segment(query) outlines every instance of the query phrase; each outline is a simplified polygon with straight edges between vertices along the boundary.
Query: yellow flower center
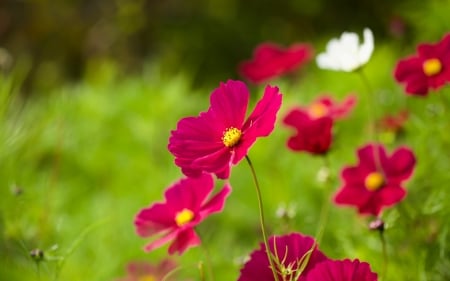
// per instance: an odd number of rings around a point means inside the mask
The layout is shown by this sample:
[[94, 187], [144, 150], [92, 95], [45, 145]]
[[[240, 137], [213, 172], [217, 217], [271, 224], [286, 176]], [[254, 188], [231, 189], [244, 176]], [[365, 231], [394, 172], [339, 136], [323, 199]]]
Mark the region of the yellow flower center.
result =
[[145, 276], [141, 276], [136, 280], [139, 281], [156, 281], [156, 278], [152, 275], [143, 275]]
[[194, 218], [194, 214], [191, 210], [184, 208], [184, 209], [177, 213], [175, 217], [175, 221], [178, 226], [180, 227], [188, 223]]
[[240, 139], [242, 134], [241, 130], [238, 129], [234, 127], [230, 127], [226, 129], [223, 134], [222, 141], [225, 146], [230, 148], [234, 146], [238, 143]]
[[324, 116], [327, 115], [328, 111], [327, 107], [324, 105], [320, 103], [315, 103], [311, 105], [310, 106], [308, 110], [309, 115], [313, 118], [319, 118]]
[[424, 61], [423, 66], [423, 70], [426, 76], [433, 76], [440, 73], [442, 69], [442, 65], [439, 59], [435, 58], [431, 58], [433, 59], [428, 59]]
[[366, 189], [370, 191], [374, 191], [377, 190], [383, 186], [385, 182], [384, 177], [381, 173], [377, 172], [373, 172], [366, 176], [365, 181], [365, 185]]

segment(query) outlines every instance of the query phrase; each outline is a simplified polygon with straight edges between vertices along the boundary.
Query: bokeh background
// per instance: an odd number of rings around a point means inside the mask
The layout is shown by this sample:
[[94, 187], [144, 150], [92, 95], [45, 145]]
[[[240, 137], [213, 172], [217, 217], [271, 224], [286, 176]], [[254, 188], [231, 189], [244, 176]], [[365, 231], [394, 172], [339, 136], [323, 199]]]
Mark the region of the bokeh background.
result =
[[[132, 222], [135, 214], [142, 208], [162, 199], [165, 188], [182, 176], [166, 148], [170, 132], [180, 118], [197, 114], [208, 107], [209, 93], [223, 81], [239, 78], [237, 64], [251, 57], [254, 47], [268, 40], [286, 46], [296, 42], [310, 43], [318, 53], [324, 50], [327, 41], [345, 31], [362, 32], [363, 27], [370, 27], [375, 35], [375, 52], [365, 71], [377, 95], [377, 118], [406, 109], [410, 112], [410, 118], [401, 136], [386, 136], [382, 141], [391, 149], [401, 145], [412, 146], [420, 162], [408, 186], [409, 195], [403, 204], [386, 212], [388, 249], [390, 254], [387, 280], [450, 280], [449, 184], [450, 180], [448, 151], [450, 136], [448, 113], [450, 109], [450, 90], [423, 99], [406, 96], [391, 75], [397, 59], [415, 52], [416, 45], [421, 42], [436, 42], [450, 31], [450, 0], [353, 1], [349, 0], [283, 0], [193, 0], [189, 1], [123, 0], [106, 1], [98, 0], [5, 0], [0, 2], [0, 233], [0, 280], [113, 280], [126, 275], [125, 268], [130, 261], [141, 260], [155, 263], [166, 256], [166, 247], [151, 253], [141, 251], [146, 242], [135, 234]], [[332, 183], [326, 187], [316, 179], [324, 163], [321, 158], [289, 152], [284, 145], [290, 132], [278, 124], [272, 136], [257, 141], [250, 154], [261, 182], [270, 234], [296, 231], [315, 236], [322, 206], [339, 184], [338, 174], [343, 165], [356, 163], [355, 149], [367, 141], [366, 99], [361, 94], [360, 103], [351, 117], [338, 125], [336, 138], [329, 158]], [[192, 249], [185, 255], [173, 258], [180, 264], [179, 273], [187, 279], [199, 280], [199, 262], [218, 280], [236, 280], [243, 260], [261, 241], [255, 192], [248, 167], [242, 163], [234, 168], [231, 182], [234, 188], [223, 213], [211, 217], [198, 228], [206, 247]], [[375, 271], [380, 272], [383, 264], [379, 236], [367, 229], [368, 220], [357, 215], [353, 209], [332, 207], [320, 248], [333, 258], [349, 257], [369, 261]], [[293, 75], [274, 80], [284, 94], [283, 114], [294, 104], [306, 104], [320, 93], [332, 93], [338, 100], [350, 93], [362, 94], [366, 90], [358, 78], [350, 74], [319, 70], [313, 61]], [[263, 87], [248, 84], [255, 98], [261, 95]], [[29, 253], [37, 249], [44, 251], [44, 260], [33, 258]], [[288, 208], [290, 216], [279, 218], [280, 211]]]
[[262, 41], [273, 41], [282, 44], [289, 44], [296, 41], [321, 42], [346, 30], [357, 31], [368, 25], [377, 34], [377, 42], [389, 40], [398, 47], [405, 47], [419, 40], [439, 38], [448, 26], [448, 0], [420, 1], [410, 0], [388, 1], [320, 0], [316, 1], [292, 0], [275, 2], [270, 0], [228, 1], [206, 0], [183, 1], [171, 0], [161, 1], [139, 0], [93, 1], [7, 0], [0, 2], [0, 43], [16, 58], [27, 57], [32, 65], [27, 82], [33, 88], [44, 91], [59, 85], [63, 81], [80, 79], [90, 71], [96, 72], [99, 61], [107, 60], [117, 64], [121, 73], [128, 74], [138, 71], [149, 61], [158, 61], [162, 66], [162, 70], [170, 74], [183, 70], [191, 74], [196, 85], [215, 85], [216, 81], [236, 77], [236, 63], [249, 57], [254, 47]]

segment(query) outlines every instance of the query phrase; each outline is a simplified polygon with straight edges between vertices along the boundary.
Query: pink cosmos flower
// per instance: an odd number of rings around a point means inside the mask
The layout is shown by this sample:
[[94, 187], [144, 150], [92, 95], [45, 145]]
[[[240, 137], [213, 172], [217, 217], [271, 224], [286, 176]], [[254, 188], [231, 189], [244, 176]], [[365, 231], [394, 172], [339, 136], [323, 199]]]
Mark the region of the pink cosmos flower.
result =
[[283, 122], [285, 125], [293, 127], [296, 131], [295, 135], [290, 137], [287, 142], [287, 146], [294, 151], [305, 151], [314, 154], [325, 154], [328, 150], [331, 144], [332, 138], [332, 132], [333, 120], [330, 116], [325, 116], [317, 118], [311, 118], [308, 113], [297, 108], [292, 110], [284, 117]]
[[439, 42], [435, 44], [420, 44], [417, 49], [417, 55], [410, 56], [399, 61], [396, 66], [394, 72], [394, 77], [398, 82], [406, 84], [406, 92], [410, 94], [424, 96], [428, 94], [430, 88], [437, 90], [450, 81], [450, 32]]
[[377, 274], [371, 271], [369, 263], [364, 262], [360, 262], [358, 259], [351, 261], [348, 259], [335, 261], [329, 260], [320, 263], [315, 266], [306, 276], [305, 281], [377, 281], [378, 279]]
[[[275, 262], [280, 280], [305, 280], [304, 277], [314, 266], [320, 262], [327, 260], [327, 257], [319, 251], [313, 238], [297, 233], [292, 233], [287, 235], [270, 237], [268, 242], [271, 252], [277, 260]], [[262, 243], [259, 249], [254, 251], [250, 256], [250, 260], [246, 262], [240, 273], [238, 281], [273, 281], [274, 277], [266, 253], [264, 244]], [[303, 262], [307, 262], [306, 266], [302, 272], [298, 269], [302, 268]], [[309, 260], [306, 255], [311, 250]]]
[[166, 280], [168, 281], [175, 280], [167, 276], [176, 269], [177, 265], [173, 260], [165, 259], [156, 265], [151, 263], [142, 261], [140, 262], [132, 262], [128, 264], [127, 269], [127, 276], [123, 278], [118, 279], [115, 281], [142, 281], [146, 280], [159, 281]]
[[285, 49], [273, 43], [262, 43], [255, 49], [252, 60], [242, 62], [239, 66], [239, 71], [242, 76], [254, 83], [261, 83], [268, 80], [285, 74], [294, 71], [303, 65], [313, 57], [313, 50], [311, 46], [306, 44], [294, 44]]
[[305, 109], [308, 113], [311, 118], [318, 118], [326, 116], [330, 117], [335, 120], [342, 119], [346, 117], [352, 111], [356, 104], [357, 100], [356, 95], [349, 95], [340, 103], [334, 100], [333, 97], [325, 95], [318, 98], [313, 102]]
[[369, 144], [359, 149], [358, 152], [359, 163], [355, 166], [349, 166], [344, 168], [341, 173], [341, 178], [345, 182], [335, 196], [334, 201], [338, 204], [352, 205], [358, 208], [359, 214], [370, 214], [378, 216], [384, 206], [391, 206], [402, 200], [406, 195], [406, 190], [402, 187], [402, 182], [408, 179], [412, 174], [415, 166], [416, 160], [412, 151], [405, 147], [400, 148], [394, 151], [392, 155], [387, 155], [385, 148], [380, 145]]
[[175, 164], [181, 167], [183, 173], [188, 176], [193, 177], [200, 175], [202, 171], [216, 174], [217, 178], [225, 179], [229, 178], [231, 166], [237, 163], [245, 157], [248, 151], [258, 137], [268, 136], [273, 131], [277, 113], [281, 106], [282, 97], [277, 87], [267, 86], [262, 97], [251, 114], [245, 119], [249, 98], [249, 91], [243, 82], [230, 80], [226, 83], [221, 83], [219, 87], [212, 92], [210, 99], [210, 108], [205, 112], [200, 113], [199, 117], [190, 117], [180, 120], [177, 125], [177, 129], [171, 132], [168, 149], [175, 157]]
[[200, 240], [193, 228], [208, 216], [213, 213], [219, 212], [223, 209], [225, 201], [231, 191], [231, 187], [227, 184], [212, 198], [208, 199], [214, 187], [214, 180], [212, 175], [204, 173], [199, 178], [184, 178], [174, 184], [167, 189], [165, 193], [165, 202], [159, 203], [155, 203], [149, 207], [141, 210], [135, 217], [135, 226], [138, 235], [144, 237], [159, 235], [159, 237], [145, 247], [146, 252], [162, 246], [165, 242], [172, 241], [168, 251], [170, 255], [176, 252], [181, 254], [188, 248], [200, 244]]

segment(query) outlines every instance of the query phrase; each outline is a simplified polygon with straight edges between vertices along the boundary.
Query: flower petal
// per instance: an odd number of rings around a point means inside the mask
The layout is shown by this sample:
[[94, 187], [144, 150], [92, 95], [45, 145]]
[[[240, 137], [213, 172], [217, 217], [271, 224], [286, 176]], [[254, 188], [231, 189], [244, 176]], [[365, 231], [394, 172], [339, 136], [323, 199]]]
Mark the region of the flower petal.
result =
[[245, 61], [239, 65], [239, 71], [241, 75], [254, 83], [260, 83], [293, 71], [309, 60], [313, 52], [312, 47], [306, 44], [297, 43], [285, 49], [273, 43], [266, 42], [259, 45], [255, 50], [253, 60]]
[[226, 198], [228, 197], [231, 192], [231, 187], [228, 183], [222, 188], [223, 189], [219, 192], [204, 205], [202, 207], [200, 211], [200, 217], [204, 217], [213, 213], [219, 212], [223, 210]]
[[365, 167], [368, 171], [377, 171], [379, 166], [384, 167], [383, 163], [384, 163], [388, 162], [386, 152], [383, 146], [376, 144], [369, 144], [359, 149], [358, 150], [359, 166]]
[[192, 166], [195, 169], [202, 170], [207, 172], [216, 174], [217, 177], [221, 179], [227, 179], [230, 174], [231, 166], [234, 152], [225, 147], [211, 154], [198, 158], [193, 161]]
[[316, 61], [319, 68], [341, 71], [351, 72], [368, 62], [374, 49], [373, 40], [373, 34], [367, 27], [364, 31], [364, 41], [363, 45], [359, 46], [359, 39], [357, 33], [344, 32], [339, 39], [333, 39], [329, 41], [326, 47], [326, 52], [318, 55]]
[[199, 245], [201, 242], [200, 238], [198, 236], [192, 228], [187, 228], [189, 229], [185, 229], [182, 231], [178, 232], [176, 237], [172, 243], [171, 244], [168, 250], [169, 254], [173, 254], [177, 251], [180, 255], [189, 248], [195, 246]]
[[334, 198], [334, 202], [338, 204], [351, 205], [352, 205], [358, 206], [365, 205], [370, 201], [371, 196], [372, 196], [370, 192], [366, 190], [363, 186], [344, 185], [336, 194]]
[[147, 252], [149, 252], [160, 247], [161, 247], [169, 241], [173, 240], [177, 235], [177, 231], [170, 231], [161, 237], [153, 241], [145, 246], [144, 249]]
[[369, 263], [364, 262], [360, 262], [358, 259], [351, 261], [348, 259], [343, 260], [327, 260], [316, 265], [307, 275], [305, 281], [318, 281], [316, 280], [325, 281], [363, 281], [377, 281], [378, 279], [377, 274], [371, 271]]
[[257, 137], [261, 137], [268, 136], [273, 131], [275, 124], [277, 113], [281, 107], [282, 97], [281, 93], [279, 91], [278, 87], [266, 86], [262, 99], [257, 103], [255, 108], [245, 122], [242, 128], [243, 134], [239, 144], [235, 150], [235, 156], [233, 160], [233, 164], [238, 163], [247, 153], [252, 144], [255, 142]]
[[410, 149], [405, 147], [401, 147], [395, 151], [392, 155], [389, 160], [388, 166], [385, 171], [388, 177], [392, 180], [398, 181], [399, 182], [408, 179], [412, 174], [416, 163], [416, 159], [413, 153]]
[[240, 129], [244, 121], [248, 105], [249, 97], [249, 92], [246, 85], [240, 81], [229, 80], [225, 83], [221, 83], [219, 87], [212, 92], [210, 99], [211, 106], [208, 112], [213, 120], [208, 120], [216, 126], [221, 126], [223, 130], [230, 127], [234, 127]]
[[165, 192], [165, 196], [167, 204], [175, 212], [179, 211], [186, 208], [194, 212], [198, 212], [203, 204], [212, 191], [214, 187], [214, 181], [212, 175], [205, 173], [203, 173], [200, 177], [196, 178], [185, 178], [177, 182], [172, 186]]
[[377, 195], [379, 203], [380, 204], [386, 206], [390, 206], [395, 204], [401, 201], [406, 195], [406, 190], [401, 187], [397, 185], [393, 185], [395, 186], [386, 186], [379, 190]]
[[208, 120], [210, 114], [204, 113], [197, 117], [192, 117], [184, 118], [178, 122], [177, 129], [171, 132], [171, 136], [169, 139], [168, 149], [175, 157], [175, 164], [182, 168], [183, 172], [188, 176], [199, 175], [201, 171], [195, 171], [199, 169], [193, 167], [193, 161], [198, 158], [207, 157], [224, 148], [221, 138], [224, 130], [214, 126], [214, 124]]
[[359, 50], [359, 63], [362, 64], [366, 64], [369, 60], [371, 56], [374, 49], [374, 37], [372, 32], [369, 28], [365, 28], [363, 32], [364, 39], [364, 43], [361, 46]]
[[139, 236], [146, 237], [151, 236], [168, 229], [174, 226], [174, 212], [166, 204], [160, 203], [155, 203], [151, 207], [142, 209], [136, 216], [134, 222], [136, 229], [136, 231]]

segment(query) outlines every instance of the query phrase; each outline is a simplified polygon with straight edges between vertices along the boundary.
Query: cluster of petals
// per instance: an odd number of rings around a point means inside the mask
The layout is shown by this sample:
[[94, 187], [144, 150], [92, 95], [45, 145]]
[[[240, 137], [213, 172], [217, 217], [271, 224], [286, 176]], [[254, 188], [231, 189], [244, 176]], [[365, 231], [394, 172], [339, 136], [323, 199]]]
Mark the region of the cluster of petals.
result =
[[305, 151], [314, 154], [324, 154], [329, 150], [332, 140], [332, 129], [334, 121], [346, 117], [356, 104], [356, 97], [353, 95], [349, 95], [340, 103], [336, 101], [330, 96], [324, 96], [320, 97], [306, 107], [296, 107], [290, 110], [283, 119], [283, 124], [295, 128], [295, 134], [288, 139], [287, 146], [294, 151]]
[[341, 173], [343, 184], [335, 195], [334, 200], [336, 204], [355, 206], [360, 214], [366, 214], [378, 216], [383, 208], [394, 205], [402, 200], [406, 195], [406, 190], [401, 184], [412, 176], [416, 161], [414, 154], [409, 148], [403, 147], [398, 148], [389, 156], [382, 145], [369, 144], [357, 150], [359, 161], [356, 166], [349, 166], [344, 168]]
[[171, 132], [168, 149], [175, 157], [175, 164], [181, 168], [183, 173], [189, 177], [196, 177], [204, 171], [215, 174], [218, 178], [225, 179], [229, 178], [231, 166], [236, 164], [244, 158], [258, 137], [268, 136], [273, 131], [277, 113], [281, 106], [282, 95], [277, 87], [267, 86], [263, 96], [249, 116], [245, 118], [250, 94], [246, 85], [240, 81], [229, 80], [225, 83], [221, 83], [219, 87], [212, 92], [210, 99], [210, 108], [196, 117], [183, 118], [179, 121], [176, 129]]
[[397, 81], [405, 84], [405, 89], [406, 93], [414, 95], [424, 96], [428, 94], [430, 89], [437, 90], [449, 82], [450, 82], [450, 33], [443, 37], [443, 39], [435, 44], [420, 44], [417, 48], [417, 54], [405, 58], [398, 61], [394, 71], [394, 76]]
[[332, 39], [327, 44], [325, 52], [318, 55], [316, 61], [319, 68], [340, 71], [351, 72], [357, 70], [368, 62], [374, 49], [374, 39], [372, 31], [368, 28], [365, 28], [363, 32], [364, 41], [360, 46], [358, 34], [350, 32], [344, 32], [339, 39]]
[[[312, 237], [306, 236], [299, 233], [293, 233], [280, 236], [274, 236], [270, 237], [268, 243], [271, 253], [274, 258], [278, 280], [303, 281], [378, 281], [376, 273], [372, 272], [368, 263], [357, 260], [351, 261], [347, 259], [343, 260], [333, 260], [328, 258], [318, 249], [318, 245]], [[251, 253], [250, 258], [244, 265], [240, 272], [239, 281], [274, 281], [274, 276], [270, 267], [264, 244], [261, 244], [260, 249], [256, 250]]]
[[307, 111], [304, 111], [298, 108], [295, 108], [288, 112], [283, 121], [284, 124], [295, 129], [295, 134], [287, 139], [287, 147], [294, 151], [303, 151], [317, 155], [324, 154], [329, 150], [332, 140], [332, 134], [333, 120], [330, 116], [325, 116], [318, 118], [311, 118]]
[[170, 278], [171, 273], [176, 269], [177, 265], [173, 260], [164, 259], [157, 264], [154, 264], [147, 262], [142, 261], [138, 262], [130, 262], [127, 266], [127, 276], [116, 280], [117, 281], [138, 281], [151, 280], [155, 281], [162, 280], [173, 281], [174, 279]]
[[276, 44], [268, 42], [265, 42], [256, 47], [252, 59], [241, 63], [238, 68], [240, 75], [252, 82], [258, 84], [294, 71], [296, 70], [310, 60], [313, 54], [313, 50], [311, 46], [307, 44], [298, 43], [294, 44], [287, 48], [284, 48]]
[[[315, 240], [311, 237], [303, 235], [299, 233], [292, 233], [281, 236], [273, 236], [268, 239], [268, 243], [270, 251], [275, 258], [276, 270], [278, 273], [279, 280], [305, 280], [298, 278], [302, 278], [318, 263], [328, 259], [322, 252], [318, 250]], [[264, 244], [261, 244], [259, 249], [252, 252], [249, 259], [241, 269], [238, 281], [252, 281], [256, 280], [263, 281], [272, 281], [274, 278], [269, 262]], [[303, 265], [307, 262], [306, 267]]]
[[147, 237], [158, 236], [155, 240], [148, 244], [144, 249], [150, 251], [161, 246], [167, 242], [171, 241], [168, 251], [170, 255], [176, 252], [181, 254], [190, 247], [200, 244], [200, 240], [198, 236], [195, 232], [194, 227], [204, 220], [208, 215], [219, 212], [223, 209], [227, 197], [231, 191], [231, 187], [227, 183], [215, 196], [209, 198], [214, 188], [214, 179], [212, 175], [204, 173], [196, 178], [184, 178], [175, 183], [166, 190], [165, 195], [165, 201], [160, 203], [154, 203], [150, 207], [142, 209], [135, 217], [135, 225], [137, 234], [142, 237]]

